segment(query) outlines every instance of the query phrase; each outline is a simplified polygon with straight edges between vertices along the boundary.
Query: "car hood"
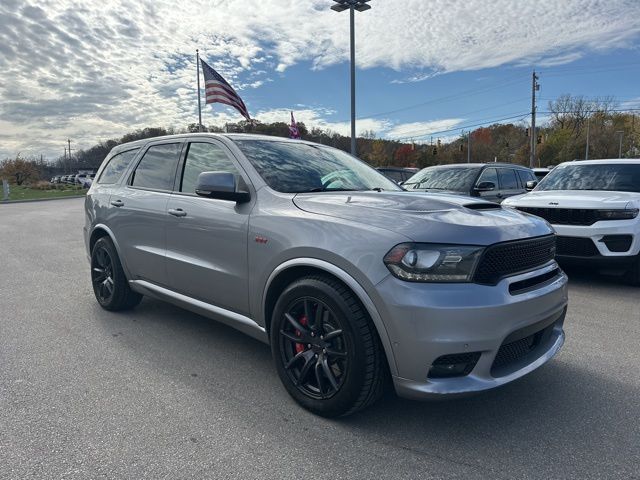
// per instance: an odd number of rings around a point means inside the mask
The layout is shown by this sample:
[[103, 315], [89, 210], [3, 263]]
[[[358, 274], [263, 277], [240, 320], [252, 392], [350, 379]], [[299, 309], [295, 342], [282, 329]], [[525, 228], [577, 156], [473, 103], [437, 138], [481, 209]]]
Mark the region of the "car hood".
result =
[[307, 212], [334, 217], [396, 232], [415, 241], [422, 242], [487, 245], [499, 242], [549, 234], [554, 231], [547, 222], [539, 218], [523, 214], [512, 209], [506, 209], [497, 204], [456, 195], [401, 192], [333, 192], [297, 194], [293, 199], [294, 204], [300, 209]]
[[618, 208], [636, 208], [640, 202], [640, 193], [628, 192], [594, 191], [566, 190], [568, 191], [553, 191], [534, 191], [524, 195], [509, 198], [504, 201], [503, 205], [515, 207], [544, 207], [567, 208], [595, 209]]

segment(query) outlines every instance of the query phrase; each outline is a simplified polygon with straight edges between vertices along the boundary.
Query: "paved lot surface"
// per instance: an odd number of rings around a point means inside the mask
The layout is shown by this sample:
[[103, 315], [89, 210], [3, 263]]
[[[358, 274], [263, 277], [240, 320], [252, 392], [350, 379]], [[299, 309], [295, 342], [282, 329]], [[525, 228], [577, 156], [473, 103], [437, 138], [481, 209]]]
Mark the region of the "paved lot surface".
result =
[[82, 239], [82, 199], [0, 206], [0, 478], [241, 478], [245, 479], [356, 478], [626, 478], [640, 478], [640, 291], [613, 279], [572, 271], [570, 309], [566, 324], [568, 340], [561, 354], [547, 366], [507, 387], [472, 398], [448, 402], [420, 403], [401, 400], [390, 394], [373, 408], [345, 420], [331, 421], [318, 418], [298, 408], [283, 390], [272, 366], [268, 347], [220, 324], [157, 301], [145, 299], [135, 311], [122, 314], [103, 312], [92, 297]]

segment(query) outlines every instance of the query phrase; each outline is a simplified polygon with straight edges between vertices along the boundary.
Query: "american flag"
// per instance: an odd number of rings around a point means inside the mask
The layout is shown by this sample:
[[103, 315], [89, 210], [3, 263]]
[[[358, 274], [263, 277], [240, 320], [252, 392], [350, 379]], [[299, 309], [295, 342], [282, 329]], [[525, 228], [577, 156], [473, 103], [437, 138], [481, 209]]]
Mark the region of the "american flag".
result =
[[222, 103], [236, 108], [249, 122], [251, 119], [244, 103], [240, 97], [224, 78], [211, 67], [202, 59], [201, 63], [205, 81], [205, 90], [206, 104], [213, 103]]
[[290, 137], [290, 138], [295, 139], [300, 139], [301, 137], [298, 126], [297, 127], [297, 122], [295, 121], [293, 111], [291, 113], [291, 123], [289, 127]]

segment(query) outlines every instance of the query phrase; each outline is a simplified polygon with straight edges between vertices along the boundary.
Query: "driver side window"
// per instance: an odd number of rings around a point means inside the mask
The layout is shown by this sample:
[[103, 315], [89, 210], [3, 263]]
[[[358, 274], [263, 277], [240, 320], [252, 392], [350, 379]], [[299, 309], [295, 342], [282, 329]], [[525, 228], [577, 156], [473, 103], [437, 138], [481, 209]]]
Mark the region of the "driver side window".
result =
[[238, 181], [239, 172], [232, 160], [220, 146], [210, 143], [200, 143], [194, 142], [189, 144], [189, 148], [187, 154], [183, 171], [180, 189], [181, 192], [195, 194], [195, 188], [199, 174], [203, 172], [214, 171], [221, 171], [233, 173]]

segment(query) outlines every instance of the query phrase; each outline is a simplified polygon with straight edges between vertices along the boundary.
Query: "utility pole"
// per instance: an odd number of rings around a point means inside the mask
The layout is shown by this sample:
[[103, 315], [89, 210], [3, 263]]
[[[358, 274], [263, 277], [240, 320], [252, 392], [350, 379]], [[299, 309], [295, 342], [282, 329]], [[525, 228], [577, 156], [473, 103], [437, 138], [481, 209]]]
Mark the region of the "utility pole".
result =
[[619, 140], [619, 153], [618, 158], [622, 158], [622, 150], [623, 136], [624, 132], [622, 131], [618, 131], [615, 133], [618, 133], [620, 137]]
[[585, 160], [588, 160], [589, 158], [589, 147], [590, 127], [590, 117], [587, 117], [587, 124], [586, 139], [586, 143]]
[[200, 68], [199, 49], [196, 49], [196, 53], [197, 75], [197, 86], [198, 108], [198, 116], [199, 120], [198, 125], [198, 132], [202, 132], [202, 127], [201, 106], [201, 102], [200, 79]]
[[470, 163], [471, 153], [471, 139], [470, 134], [471, 136], [471, 130], [470, 130], [467, 135], [468, 139], [467, 158], [467, 163]]
[[536, 74], [533, 70], [532, 77], [532, 99], [531, 122], [531, 138], [530, 161], [530, 168], [535, 168], [536, 148], [537, 137], [536, 130], [536, 91], [538, 91], [540, 86], [537, 81], [539, 77]]

